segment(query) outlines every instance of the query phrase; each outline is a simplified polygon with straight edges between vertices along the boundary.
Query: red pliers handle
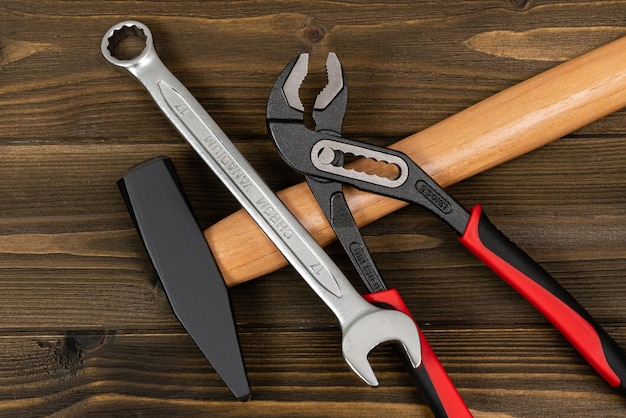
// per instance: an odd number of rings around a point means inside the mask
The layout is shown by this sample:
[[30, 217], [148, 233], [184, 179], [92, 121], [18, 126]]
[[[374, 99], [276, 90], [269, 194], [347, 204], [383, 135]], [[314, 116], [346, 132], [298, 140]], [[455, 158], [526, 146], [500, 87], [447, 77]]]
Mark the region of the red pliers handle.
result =
[[[418, 368], [414, 369], [410, 366], [410, 362], [404, 362], [406, 366], [411, 367], [410, 374], [425, 401], [437, 417], [464, 418], [473, 416], [428, 342], [418, 326], [418, 330], [422, 349], [422, 362]], [[364, 295], [365, 300], [380, 306], [393, 308], [406, 314], [413, 318], [409, 310], [396, 289], [391, 289]]]
[[616, 341], [604, 330], [573, 296], [562, 287], [553, 277], [513, 243], [489, 221], [479, 204], [472, 208], [466, 229], [459, 241], [519, 293], [551, 322], [562, 334], [581, 354], [589, 363], [612, 387], [624, 390], [626, 386], [626, 354]]

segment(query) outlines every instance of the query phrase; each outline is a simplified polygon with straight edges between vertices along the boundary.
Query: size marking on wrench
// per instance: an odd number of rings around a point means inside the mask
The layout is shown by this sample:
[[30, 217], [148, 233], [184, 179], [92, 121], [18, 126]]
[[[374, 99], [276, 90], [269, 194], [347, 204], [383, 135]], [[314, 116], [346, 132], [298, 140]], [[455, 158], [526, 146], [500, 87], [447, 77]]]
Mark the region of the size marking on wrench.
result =
[[[173, 75], [161, 61], [155, 51], [150, 30], [140, 22], [128, 21], [117, 24], [108, 30], [103, 38], [101, 46], [102, 54], [111, 65], [134, 76], [145, 88], [167, 118], [223, 183], [309, 285], [338, 318], [342, 332], [342, 353], [345, 360], [355, 373], [369, 385], [376, 386], [378, 382], [367, 359], [368, 353], [379, 344], [390, 341], [400, 342], [415, 368], [421, 363], [421, 348], [417, 327], [410, 317], [398, 311], [380, 309], [366, 302], [352, 286], [346, 277], [305, 229], [271, 190], [226, 135], [179, 80]], [[128, 36], [138, 36], [145, 40], [145, 47], [136, 57], [129, 59], [117, 59], [114, 54], [120, 42]], [[222, 151], [217, 159], [210, 150], [218, 145]], [[265, 202], [266, 209], [271, 208], [269, 216], [256, 202]], [[223, 165], [224, 157], [229, 162]], [[276, 221], [281, 227], [276, 229]]]
[[[159, 82], [158, 86], [166, 102], [170, 108], [178, 118], [194, 135], [200, 142], [204, 144], [209, 156], [212, 158], [215, 163], [221, 165], [225, 172], [243, 193], [252, 193], [252, 183], [243, 170], [228, 151], [222, 147], [214, 133], [208, 128], [175, 89], [164, 82]], [[254, 197], [247, 196], [251, 201]]]

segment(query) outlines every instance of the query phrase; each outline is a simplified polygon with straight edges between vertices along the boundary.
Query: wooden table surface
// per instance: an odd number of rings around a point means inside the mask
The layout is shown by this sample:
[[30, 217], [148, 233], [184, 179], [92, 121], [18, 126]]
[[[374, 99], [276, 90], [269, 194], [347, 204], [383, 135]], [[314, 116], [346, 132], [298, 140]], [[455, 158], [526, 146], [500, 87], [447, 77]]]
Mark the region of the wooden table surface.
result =
[[[0, 416], [204, 416], [221, 417], [432, 416], [388, 346], [375, 350], [370, 358], [381, 384], [376, 390], [365, 386], [348, 368], [340, 355], [340, 334], [335, 318], [290, 267], [235, 287], [230, 292], [253, 399], [240, 404], [232, 396], [173, 315], [114, 183], [128, 168], [153, 156], [168, 155], [173, 159], [201, 227], [207, 227], [237, 210], [239, 206], [173, 129], [138, 83], [107, 66], [99, 51], [104, 31], [122, 20], [137, 19], [151, 27], [159, 55], [228, 134], [275, 191], [303, 180], [283, 163], [268, 139], [264, 117], [267, 94], [282, 67], [300, 52], [311, 52], [311, 69], [321, 74], [326, 53], [336, 51], [344, 66], [351, 94], [343, 132], [350, 137], [388, 146], [506, 88], [591, 49], [625, 35], [626, 1], [392, 1], [388, 2], [234, 1], [4, 1], [0, 2], [0, 332]], [[475, 417], [624, 417], [626, 399], [606, 384], [547, 321], [460, 245], [452, 233], [422, 209], [409, 206], [362, 229], [387, 284], [399, 289]], [[448, 191], [467, 207], [481, 202], [497, 225], [558, 279], [624, 347], [626, 343], [626, 111], [619, 111], [545, 147], [451, 187]], [[335, 243], [327, 249], [349, 276], [354, 277], [347, 259]], [[310, 100], [323, 81], [321, 76], [308, 79], [302, 94]]]

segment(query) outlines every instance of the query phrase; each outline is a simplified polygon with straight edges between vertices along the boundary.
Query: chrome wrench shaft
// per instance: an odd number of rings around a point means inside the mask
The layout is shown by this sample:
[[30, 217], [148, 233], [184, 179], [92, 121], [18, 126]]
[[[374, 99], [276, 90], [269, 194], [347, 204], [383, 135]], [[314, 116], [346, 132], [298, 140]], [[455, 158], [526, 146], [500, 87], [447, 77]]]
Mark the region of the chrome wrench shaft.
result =
[[[418, 332], [414, 322], [410, 317], [398, 311], [380, 309], [366, 302], [330, 258], [267, 185], [225, 134], [192, 95], [161, 61], [154, 48], [151, 32], [143, 23], [126, 20], [109, 29], [103, 38], [101, 48], [103, 56], [113, 67], [131, 74], [141, 83], [173, 125], [234, 196], [307, 283], [338, 318], [342, 332], [342, 353], [345, 360], [355, 373], [369, 385], [376, 386], [378, 382], [367, 359], [368, 352], [380, 343], [391, 341], [400, 343], [406, 351], [415, 368], [421, 363], [421, 352]], [[138, 36], [145, 40], [145, 47], [136, 57], [129, 59], [119, 59], [114, 56], [115, 49], [123, 39], [130, 36]]]

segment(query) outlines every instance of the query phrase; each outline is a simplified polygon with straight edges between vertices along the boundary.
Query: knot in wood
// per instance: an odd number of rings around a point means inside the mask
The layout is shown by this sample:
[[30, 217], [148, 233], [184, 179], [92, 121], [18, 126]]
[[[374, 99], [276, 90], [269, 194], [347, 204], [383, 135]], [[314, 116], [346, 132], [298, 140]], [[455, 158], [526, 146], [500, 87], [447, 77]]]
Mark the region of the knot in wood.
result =
[[521, 9], [525, 8], [528, 3], [528, 0], [509, 0], [510, 3], [515, 7]]
[[320, 27], [315, 25], [310, 25], [305, 29], [304, 33], [305, 37], [309, 42], [313, 43], [317, 43], [321, 42], [324, 38], [325, 34], [324, 30]]

